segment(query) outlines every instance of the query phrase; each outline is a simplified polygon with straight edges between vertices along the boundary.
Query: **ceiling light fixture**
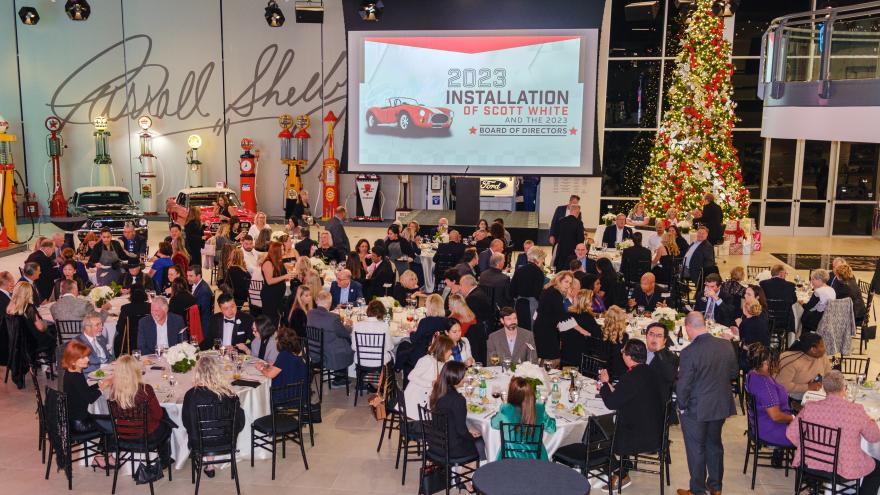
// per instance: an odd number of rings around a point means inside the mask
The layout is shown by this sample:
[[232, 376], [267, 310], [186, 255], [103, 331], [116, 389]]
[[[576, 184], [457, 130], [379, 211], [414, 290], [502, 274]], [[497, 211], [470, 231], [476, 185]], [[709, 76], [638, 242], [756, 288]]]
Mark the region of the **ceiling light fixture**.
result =
[[18, 12], [18, 14], [23, 24], [28, 25], [35, 25], [39, 22], [40, 18], [37, 10], [33, 7], [28, 7], [26, 6], [21, 8]]
[[270, 0], [265, 8], [265, 12], [264, 16], [268, 25], [272, 27], [281, 27], [285, 21], [285, 17], [283, 13], [275, 0]]
[[65, 5], [65, 12], [70, 19], [74, 21], [83, 21], [87, 20], [91, 12], [91, 8], [86, 0], [68, 0]]

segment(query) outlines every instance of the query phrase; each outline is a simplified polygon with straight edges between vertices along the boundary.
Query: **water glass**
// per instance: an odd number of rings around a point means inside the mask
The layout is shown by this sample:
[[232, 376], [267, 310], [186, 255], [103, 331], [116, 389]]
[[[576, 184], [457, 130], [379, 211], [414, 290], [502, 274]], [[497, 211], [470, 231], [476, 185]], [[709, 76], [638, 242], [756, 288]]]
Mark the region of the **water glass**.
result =
[[141, 352], [138, 350], [134, 350], [132, 353], [133, 358], [138, 361], [140, 361], [141, 357]]
[[511, 369], [511, 365], [512, 361], [510, 358], [505, 358], [502, 362], [502, 371], [507, 371], [505, 370]]

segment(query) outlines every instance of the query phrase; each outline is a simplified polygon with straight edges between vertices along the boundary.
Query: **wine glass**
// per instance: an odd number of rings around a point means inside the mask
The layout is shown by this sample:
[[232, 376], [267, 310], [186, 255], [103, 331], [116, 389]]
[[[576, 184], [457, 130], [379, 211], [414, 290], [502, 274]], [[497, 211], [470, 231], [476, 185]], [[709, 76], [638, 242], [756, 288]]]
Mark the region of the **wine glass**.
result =
[[636, 315], [640, 317], [643, 316], [645, 313], [645, 306], [641, 305], [640, 304], [637, 308], [638, 314]]
[[497, 353], [493, 352], [490, 357], [490, 364], [493, 366], [497, 366], [500, 362], [500, 357]]
[[134, 350], [132, 353], [133, 358], [138, 361], [140, 361], [141, 357], [141, 352], [138, 350]]
[[222, 346], [222, 339], [218, 338], [213, 339], [213, 349], [216, 351], [220, 351], [220, 350]]
[[510, 358], [504, 358], [502, 362], [502, 371], [503, 371], [511, 369], [511, 365], [512, 361]]
[[545, 372], [549, 373], [552, 369], [552, 364], [546, 361], [543, 364], [543, 365]]

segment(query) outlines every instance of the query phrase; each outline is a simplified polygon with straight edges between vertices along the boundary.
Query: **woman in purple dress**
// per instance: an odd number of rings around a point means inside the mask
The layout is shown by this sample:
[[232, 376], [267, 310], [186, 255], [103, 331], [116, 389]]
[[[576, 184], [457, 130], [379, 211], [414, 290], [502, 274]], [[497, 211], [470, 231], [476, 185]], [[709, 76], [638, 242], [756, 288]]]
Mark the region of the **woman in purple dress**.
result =
[[[751, 370], [746, 377], [746, 389], [755, 399], [757, 411], [757, 426], [760, 440], [772, 447], [789, 447], [793, 446], [785, 434], [788, 424], [794, 419], [789, 406], [788, 395], [784, 387], [775, 381], [772, 376], [775, 372], [778, 361], [777, 356], [761, 343], [753, 343], [746, 348], [749, 358], [749, 363]], [[773, 454], [772, 465], [781, 467], [782, 459], [782, 450], [776, 448]]]

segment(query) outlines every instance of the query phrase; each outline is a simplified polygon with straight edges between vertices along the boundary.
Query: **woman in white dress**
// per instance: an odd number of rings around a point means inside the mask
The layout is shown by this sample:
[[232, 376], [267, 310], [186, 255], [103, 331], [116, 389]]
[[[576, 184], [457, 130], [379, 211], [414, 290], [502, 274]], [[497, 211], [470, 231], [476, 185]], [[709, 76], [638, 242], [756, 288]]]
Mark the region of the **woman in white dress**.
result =
[[435, 338], [426, 355], [420, 358], [408, 376], [408, 383], [404, 391], [404, 395], [408, 417], [413, 420], [419, 420], [418, 413], [418, 405], [426, 406], [435, 381], [444, 364], [451, 359], [454, 345], [453, 341], [448, 335], [440, 334]]

